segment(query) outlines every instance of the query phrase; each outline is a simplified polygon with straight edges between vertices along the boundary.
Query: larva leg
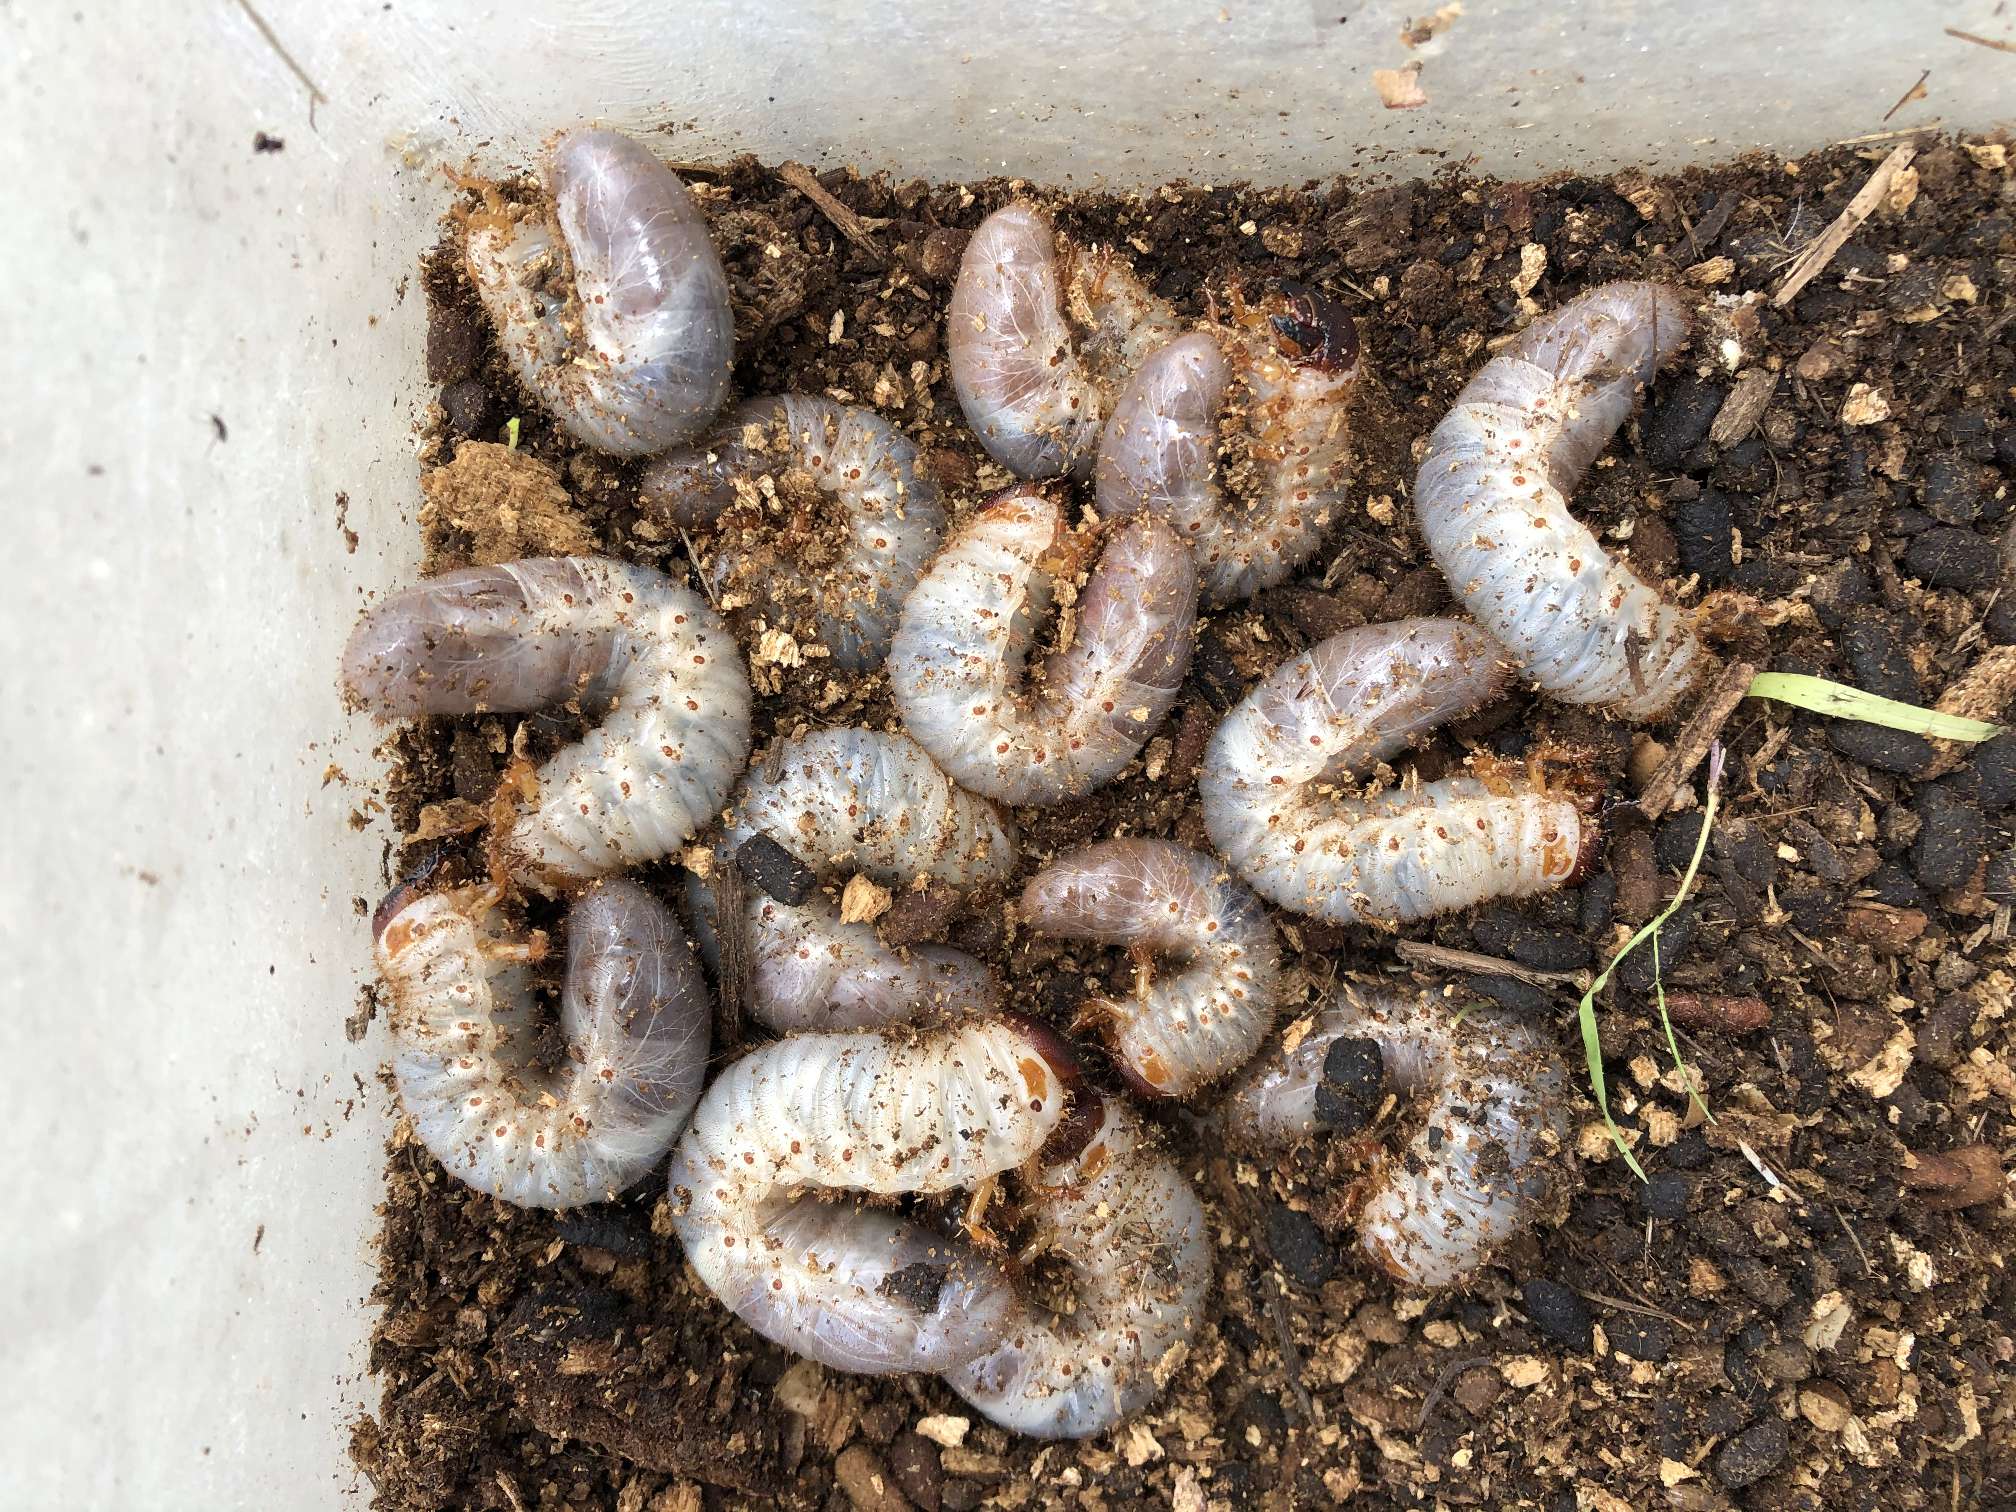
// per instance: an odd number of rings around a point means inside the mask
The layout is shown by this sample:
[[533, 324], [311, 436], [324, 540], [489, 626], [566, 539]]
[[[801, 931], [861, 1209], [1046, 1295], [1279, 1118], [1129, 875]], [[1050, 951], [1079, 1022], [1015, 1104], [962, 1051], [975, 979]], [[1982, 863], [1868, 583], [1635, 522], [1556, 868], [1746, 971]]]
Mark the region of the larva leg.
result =
[[1564, 701], [1604, 706], [1629, 719], [1656, 719], [1696, 683], [1708, 659], [1683, 613], [1605, 551], [1567, 507], [1587, 468], [1628, 416], [1639, 392], [1688, 339], [1690, 318], [1674, 290], [1653, 283], [1606, 284], [1539, 318], [1480, 370], [1433, 433], [1416, 481], [1415, 508], [1423, 536], [1459, 601], [1506, 647], [1534, 683]]
[[692, 438], [718, 410], [728, 390], [734, 328], [725, 273], [700, 211], [679, 179], [640, 143], [611, 130], [589, 129], [561, 133], [546, 156], [543, 175], [550, 202], [521, 215], [496, 207], [471, 217], [467, 242], [467, 270], [496, 328], [501, 348], [525, 385], [579, 441], [617, 456], [647, 455]]
[[[1432, 993], [1409, 995], [1343, 990], [1325, 1009], [1317, 1027], [1290, 1052], [1274, 1051], [1243, 1076], [1218, 1113], [1231, 1135], [1265, 1146], [1279, 1146], [1331, 1128], [1337, 1116], [1325, 1106], [1325, 1068], [1339, 1047], [1373, 1046], [1388, 1087], [1404, 1099], [1403, 1122], [1415, 1130], [1403, 1155], [1380, 1160], [1368, 1180], [1357, 1219], [1364, 1251], [1397, 1279], [1416, 1287], [1440, 1287], [1462, 1283], [1513, 1235], [1532, 1224], [1542, 1208], [1567, 1129], [1565, 1069], [1556, 1048], [1532, 1027], [1475, 1006], [1458, 1021], [1454, 1006]], [[1356, 1117], [1345, 1120], [1345, 1132], [1356, 1132]]]

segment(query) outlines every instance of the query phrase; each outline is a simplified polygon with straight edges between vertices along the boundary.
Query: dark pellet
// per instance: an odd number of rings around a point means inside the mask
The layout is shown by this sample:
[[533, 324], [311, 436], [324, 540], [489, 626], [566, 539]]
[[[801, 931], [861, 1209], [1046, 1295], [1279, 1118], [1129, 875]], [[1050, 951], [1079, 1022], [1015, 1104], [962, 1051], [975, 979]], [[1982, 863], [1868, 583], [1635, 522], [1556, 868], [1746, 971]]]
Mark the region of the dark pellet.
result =
[[803, 904], [817, 883], [816, 874], [769, 836], [760, 833], [751, 836], [738, 847], [734, 856], [735, 864], [742, 878], [774, 901], [791, 906]]

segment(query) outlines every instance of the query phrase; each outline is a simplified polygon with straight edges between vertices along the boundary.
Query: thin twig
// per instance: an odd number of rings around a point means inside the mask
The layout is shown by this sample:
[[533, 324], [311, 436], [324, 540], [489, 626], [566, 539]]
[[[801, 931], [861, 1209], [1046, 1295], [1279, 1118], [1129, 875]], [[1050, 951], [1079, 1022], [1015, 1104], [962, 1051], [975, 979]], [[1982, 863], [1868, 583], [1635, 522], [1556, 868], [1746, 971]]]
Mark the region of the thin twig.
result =
[[1834, 146], [1848, 146], [1867, 145], [1935, 132], [1944, 125], [1943, 118], [1936, 118], [1928, 122], [1910, 126], [1874, 132], [1837, 140], [1828, 145]]
[[1884, 159], [1832, 224], [1797, 256], [1771, 303], [1782, 309], [1829, 263], [1841, 247], [1882, 203], [1894, 179], [1915, 158], [1917, 147], [1907, 143], [1899, 145]]
[[886, 266], [887, 257], [859, 216], [831, 194], [803, 164], [791, 161], [776, 168], [777, 177], [808, 198], [847, 239], [872, 259], [877, 267]]
[[1914, 83], [1881, 118], [1886, 123], [1903, 107], [1914, 100], [1924, 98], [1925, 94], [1923, 87], [1931, 72], [1929, 68], [1922, 72]]
[[318, 103], [327, 103], [328, 98], [286, 48], [270, 25], [248, 0], [238, 0], [238, 4], [268, 46], [292, 73], [308, 92], [310, 97], [309, 120], [312, 129], [314, 123], [314, 106]]
[[1395, 951], [1403, 960], [1426, 967], [1487, 975], [1508, 977], [1541, 987], [1586, 986], [1587, 972], [1536, 969], [1497, 957], [1423, 942], [1400, 940], [1395, 943]]
[[1623, 1311], [1659, 1318], [1691, 1332], [1696, 1326], [1675, 1315], [1651, 1306], [1632, 1302], [1590, 1290], [1581, 1290], [1577, 1293], [1587, 1300]]
[[1951, 37], [1990, 49], [2008, 53], [2016, 53], [2016, 42], [1988, 38], [1952, 27], [1945, 27], [1943, 32]]
[[1683, 785], [1688, 783], [1727, 722], [1741, 703], [1756, 674], [1756, 666], [1743, 662], [1730, 663], [1678, 735], [1668, 757], [1648, 783], [1636, 806], [1649, 819], [1657, 819], [1664, 814]]
[[1305, 1367], [1304, 1360], [1292, 1334], [1292, 1320], [1288, 1312], [1284, 1285], [1276, 1277], [1268, 1291], [1267, 1308], [1275, 1329], [1277, 1346], [1281, 1354], [1290, 1386], [1294, 1393], [1305, 1423], [1314, 1426], [1317, 1421], [1313, 1399], [1304, 1381]]

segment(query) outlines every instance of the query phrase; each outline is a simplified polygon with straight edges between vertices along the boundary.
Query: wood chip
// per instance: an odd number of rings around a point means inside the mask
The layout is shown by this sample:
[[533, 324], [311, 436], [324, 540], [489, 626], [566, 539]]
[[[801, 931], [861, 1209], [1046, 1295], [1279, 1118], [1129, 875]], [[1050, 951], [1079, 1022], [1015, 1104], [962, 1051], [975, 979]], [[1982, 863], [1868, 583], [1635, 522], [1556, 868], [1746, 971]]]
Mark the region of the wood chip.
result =
[[1710, 427], [1708, 440], [1717, 447], [1728, 447], [1748, 436], [1761, 419], [1777, 389], [1778, 375], [1762, 369], [1751, 369], [1740, 377]]
[[1891, 411], [1888, 400], [1881, 392], [1862, 382], [1852, 384], [1841, 409], [1840, 420], [1845, 426], [1870, 426], [1889, 418]]
[[1917, 1154], [1901, 1173], [1902, 1185], [1914, 1192], [1919, 1205], [1938, 1211], [1952, 1211], [1993, 1201], [2001, 1194], [2005, 1182], [2000, 1158], [1993, 1146], [1972, 1144], [1939, 1154]]
[[[1983, 652], [1961, 677], [1948, 686], [1934, 705], [1934, 712], [2000, 724], [2016, 696], [2016, 646], [1994, 646]], [[1956, 769], [1978, 747], [1972, 743], [1934, 739], [1935, 759], [1925, 776], [1929, 779]]]
[[887, 256], [859, 216], [827, 191], [810, 170], [802, 164], [792, 161], [780, 165], [776, 171], [778, 177], [813, 203], [847, 240], [860, 249], [879, 267], [887, 266]]
[[1918, 149], [1908, 142], [1895, 148], [1882, 162], [1832, 224], [1798, 255], [1772, 299], [1773, 305], [1782, 309], [1827, 265], [1856, 230], [1882, 205], [1895, 177], [1912, 162]]
[[1428, 104], [1428, 98], [1419, 85], [1420, 64], [1416, 62], [1399, 69], [1381, 69], [1373, 71], [1372, 82], [1384, 107], [1390, 110], [1419, 108]]
[[1646, 787], [1636, 806], [1650, 819], [1656, 819], [1667, 811], [1684, 783], [1689, 781], [1745, 695], [1756, 674], [1756, 666], [1746, 662], [1734, 662], [1726, 667], [1675, 739], [1665, 765]]
[[970, 1420], [962, 1416], [948, 1415], [928, 1415], [918, 1421], [914, 1430], [918, 1435], [944, 1448], [957, 1448], [963, 1446], [971, 1425]]
[[1683, 265], [1692, 263], [1719, 240], [1740, 200], [1739, 192], [1732, 190], [1723, 193], [1708, 214], [1691, 229], [1674, 254], [1675, 262]]
[[871, 922], [889, 911], [892, 903], [891, 892], [864, 875], [857, 873], [849, 879], [842, 893], [840, 915], [843, 923]]

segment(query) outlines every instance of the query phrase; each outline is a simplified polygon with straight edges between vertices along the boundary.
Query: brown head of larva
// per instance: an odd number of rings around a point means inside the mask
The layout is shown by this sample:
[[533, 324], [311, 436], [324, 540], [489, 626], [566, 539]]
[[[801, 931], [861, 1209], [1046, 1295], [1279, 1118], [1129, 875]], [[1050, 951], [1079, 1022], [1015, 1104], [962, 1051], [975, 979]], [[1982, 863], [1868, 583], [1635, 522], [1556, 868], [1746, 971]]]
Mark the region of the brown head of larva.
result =
[[[382, 942], [388, 928], [397, 917], [429, 890], [429, 884], [445, 859], [445, 852], [437, 850], [413, 872], [396, 884], [377, 905], [372, 917], [373, 944]], [[398, 942], [389, 948], [390, 953], [397, 954]]]
[[[1073, 1158], [1085, 1147], [1102, 1123], [1102, 1101], [1099, 1092], [1085, 1080], [1082, 1066], [1068, 1041], [1051, 1026], [1027, 1015], [1010, 1011], [1002, 1016], [1023, 1034], [1034, 1054], [1034, 1062], [1025, 1063], [1023, 1073], [1033, 1099], [1060, 1095], [1067, 1099], [1065, 1112], [1040, 1151], [1040, 1160], [1049, 1165]], [[1047, 1069], [1044, 1085], [1039, 1088], [1038, 1078]]]
[[1284, 353], [1299, 366], [1315, 368], [1326, 373], [1344, 373], [1357, 364], [1360, 348], [1355, 322], [1340, 304], [1306, 285], [1285, 280], [1276, 284], [1267, 303], [1269, 325]]

